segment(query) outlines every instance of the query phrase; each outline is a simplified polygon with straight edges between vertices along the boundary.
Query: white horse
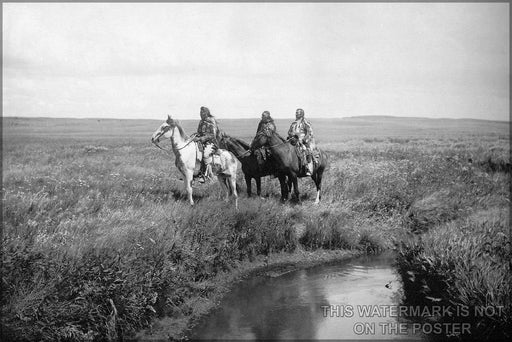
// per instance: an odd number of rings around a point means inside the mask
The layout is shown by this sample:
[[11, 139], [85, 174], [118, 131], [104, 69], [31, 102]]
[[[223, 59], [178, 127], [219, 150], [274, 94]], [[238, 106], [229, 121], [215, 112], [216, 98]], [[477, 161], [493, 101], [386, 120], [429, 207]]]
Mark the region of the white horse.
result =
[[162, 137], [170, 139], [175, 157], [175, 164], [179, 171], [183, 174], [185, 189], [188, 195], [189, 204], [194, 205], [192, 194], [192, 182], [195, 175], [198, 175], [203, 155], [210, 156], [212, 162], [211, 164], [213, 173], [216, 174], [222, 189], [226, 191], [225, 201], [228, 202], [230, 193], [235, 197], [235, 208], [238, 209], [238, 197], [236, 188], [237, 160], [231, 152], [223, 149], [219, 149], [213, 154], [213, 144], [207, 144], [201, 153], [197, 142], [187, 136], [177, 121], [168, 116], [167, 120], [153, 133], [151, 140], [156, 146], [162, 149], [158, 144]]

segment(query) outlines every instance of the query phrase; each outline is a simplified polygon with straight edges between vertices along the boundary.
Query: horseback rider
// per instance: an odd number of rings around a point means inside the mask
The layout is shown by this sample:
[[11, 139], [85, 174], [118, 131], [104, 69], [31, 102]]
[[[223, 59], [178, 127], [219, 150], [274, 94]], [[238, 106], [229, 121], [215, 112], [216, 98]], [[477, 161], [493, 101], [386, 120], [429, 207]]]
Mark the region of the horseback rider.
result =
[[296, 110], [296, 119], [291, 125], [288, 132], [288, 139], [292, 138], [293, 139], [296, 137], [298, 140], [299, 146], [301, 145], [305, 147], [306, 151], [306, 157], [307, 161], [306, 170], [306, 175], [311, 176], [313, 172], [313, 152], [316, 147], [311, 124], [304, 116], [305, 114], [303, 109], [300, 108]]
[[274, 132], [276, 131], [276, 127], [273, 119], [268, 111], [264, 111], [261, 116], [261, 119], [258, 125], [257, 131], [256, 134], [258, 134], [261, 132], [265, 131]]
[[264, 111], [261, 116], [261, 120], [260, 121], [256, 132], [256, 136], [251, 144], [251, 150], [253, 150], [256, 155], [259, 165], [262, 166], [266, 159], [266, 151], [265, 147], [262, 147], [256, 150], [255, 151], [253, 147], [257, 138], [259, 134], [264, 134], [262, 133], [268, 134], [276, 132], [276, 127], [273, 119], [271, 116], [269, 111]]
[[[208, 108], [204, 106], [200, 108], [200, 115], [201, 119], [198, 126], [196, 136], [192, 139], [195, 141], [201, 142], [204, 146], [209, 143], [214, 144], [214, 150], [217, 150], [219, 147], [219, 142], [221, 138], [222, 134], [218, 126], [218, 123], [210, 112]], [[211, 178], [212, 174], [211, 167], [212, 157], [211, 159], [211, 154], [203, 153], [203, 156], [200, 169], [198, 177], [200, 182], [203, 183], [205, 182], [206, 178]]]

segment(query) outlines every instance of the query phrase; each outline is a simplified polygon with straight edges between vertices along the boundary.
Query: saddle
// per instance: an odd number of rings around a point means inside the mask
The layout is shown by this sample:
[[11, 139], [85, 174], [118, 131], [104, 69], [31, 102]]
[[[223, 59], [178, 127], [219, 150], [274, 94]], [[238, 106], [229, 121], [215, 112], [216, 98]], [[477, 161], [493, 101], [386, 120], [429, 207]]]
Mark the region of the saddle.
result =
[[[205, 168], [206, 166], [204, 162], [204, 153], [206, 145], [210, 142], [202, 142], [198, 140], [194, 142], [196, 142], [196, 154], [197, 156], [194, 171], [194, 178], [195, 178], [199, 175], [200, 171], [201, 170]], [[209, 159], [213, 162], [215, 160], [213, 156], [218, 153], [218, 149], [215, 148], [213, 153], [212, 154]]]
[[[225, 161], [222, 155], [222, 150], [215, 145], [209, 142], [205, 142], [202, 146], [203, 151], [200, 151], [199, 146], [201, 144], [198, 144], [198, 151], [202, 152], [197, 154], [202, 156], [201, 160], [196, 160], [196, 170], [200, 165], [200, 169], [206, 169], [208, 176], [214, 176], [210, 173], [212, 172], [215, 174], [219, 173], [223, 173], [226, 169]], [[204, 155], [208, 144], [212, 144], [212, 149], [210, 154], [205, 159]], [[209, 165], [209, 170], [207, 169]]]
[[259, 165], [264, 164], [271, 155], [270, 149], [267, 147], [262, 147], [255, 150], [254, 153], [256, 156]]
[[313, 150], [309, 150], [305, 145], [301, 143], [298, 143], [294, 145], [297, 156], [299, 160], [299, 169], [301, 173], [305, 173], [306, 172], [307, 164], [312, 161], [315, 168], [318, 164], [319, 157], [320, 153], [317, 149]]
[[306, 148], [304, 145], [300, 144], [296, 144], [295, 146], [295, 150], [299, 161], [299, 167], [300, 173], [304, 173], [307, 163], [307, 153]]

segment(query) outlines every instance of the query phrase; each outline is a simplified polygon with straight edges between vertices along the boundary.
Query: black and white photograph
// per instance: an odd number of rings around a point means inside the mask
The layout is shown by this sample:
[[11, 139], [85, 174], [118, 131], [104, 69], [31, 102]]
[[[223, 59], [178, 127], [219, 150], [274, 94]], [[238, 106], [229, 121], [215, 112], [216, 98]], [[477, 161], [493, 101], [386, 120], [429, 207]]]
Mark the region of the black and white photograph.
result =
[[2, 219], [0, 340], [8, 342], [114, 342], [316, 340], [345, 341], [512, 341], [512, 274], [510, 104], [510, 4], [506, 2], [181, 2], [2, 2]]

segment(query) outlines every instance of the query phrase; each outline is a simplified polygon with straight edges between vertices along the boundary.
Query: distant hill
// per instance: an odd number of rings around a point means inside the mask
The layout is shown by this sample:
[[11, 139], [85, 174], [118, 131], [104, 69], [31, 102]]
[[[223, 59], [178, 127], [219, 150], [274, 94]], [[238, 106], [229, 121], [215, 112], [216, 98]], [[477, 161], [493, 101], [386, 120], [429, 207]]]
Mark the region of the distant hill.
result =
[[481, 121], [488, 122], [507, 123], [510, 121], [489, 120], [483, 119], [461, 118], [439, 118], [417, 117], [402, 117], [387, 115], [362, 115], [360, 116], [352, 116], [343, 118], [341, 119], [356, 120], [369, 120], [373, 121], [392, 120], [399, 120], [416, 121], [414, 120], [421, 121], [426, 120], [449, 121], [475, 121], [479, 122]]

